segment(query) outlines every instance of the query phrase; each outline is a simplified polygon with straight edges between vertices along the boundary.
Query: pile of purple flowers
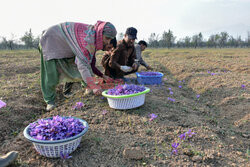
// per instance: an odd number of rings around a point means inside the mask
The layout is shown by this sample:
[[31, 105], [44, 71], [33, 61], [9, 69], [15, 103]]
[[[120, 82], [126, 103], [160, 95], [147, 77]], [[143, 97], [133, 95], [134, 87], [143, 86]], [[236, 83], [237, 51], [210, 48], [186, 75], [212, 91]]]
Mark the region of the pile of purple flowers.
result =
[[139, 72], [140, 75], [147, 76], [153, 76], [162, 75], [160, 73], [156, 72]]
[[112, 89], [109, 89], [107, 93], [109, 95], [126, 95], [133, 94], [137, 93], [142, 92], [147, 89], [143, 86], [136, 85], [132, 84], [126, 84], [124, 85], [119, 85]]
[[29, 129], [29, 135], [34, 138], [40, 140], [48, 140], [52, 141], [56, 140], [60, 140], [72, 137], [82, 132], [85, 128], [85, 126], [77, 119], [70, 117], [67, 118], [59, 116], [55, 116], [51, 119], [40, 119], [36, 122], [35, 123], [31, 123]]

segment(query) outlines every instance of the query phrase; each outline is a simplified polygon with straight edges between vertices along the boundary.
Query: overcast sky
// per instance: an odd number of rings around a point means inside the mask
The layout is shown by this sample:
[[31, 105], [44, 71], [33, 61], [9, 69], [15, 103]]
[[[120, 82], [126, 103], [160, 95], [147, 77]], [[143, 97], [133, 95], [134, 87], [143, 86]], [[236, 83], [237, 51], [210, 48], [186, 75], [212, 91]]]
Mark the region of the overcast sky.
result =
[[165, 30], [171, 29], [175, 35], [179, 38], [186, 36], [191, 36], [199, 32], [210, 33], [215, 33], [215, 31], [226, 30], [235, 34], [246, 36], [248, 31], [250, 31], [250, 0], [11, 0], [1, 1], [0, 10], [0, 19], [1, 23], [0, 30], [0, 35], [9, 38], [14, 34], [15, 38], [19, 38], [27, 31], [31, 28], [33, 33], [37, 36], [45, 29], [52, 25], [67, 21], [76, 22], [80, 22], [88, 24], [95, 24], [97, 20], [109, 21], [114, 24], [118, 32], [125, 32], [126, 28], [132, 26], [138, 29], [138, 40], [143, 39], [147, 40], [151, 33], [161, 34]]

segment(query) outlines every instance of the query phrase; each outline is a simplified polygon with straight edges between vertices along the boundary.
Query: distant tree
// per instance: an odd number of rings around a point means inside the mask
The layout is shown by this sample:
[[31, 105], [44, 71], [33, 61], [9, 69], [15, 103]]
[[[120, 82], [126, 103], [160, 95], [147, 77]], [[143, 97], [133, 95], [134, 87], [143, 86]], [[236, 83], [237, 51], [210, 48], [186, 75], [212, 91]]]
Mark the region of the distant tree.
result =
[[220, 38], [218, 39], [220, 48], [223, 47], [225, 47], [226, 43], [227, 43], [228, 39], [229, 36], [227, 32], [221, 32], [220, 34]]
[[156, 33], [151, 33], [149, 39], [148, 38], [149, 47], [159, 47], [159, 41], [158, 43], [159, 35], [154, 34]]
[[250, 47], [250, 31], [248, 31], [248, 35], [246, 43], [247, 43], [247, 47]]
[[164, 30], [162, 37], [163, 42], [162, 42], [165, 47], [165, 44], [167, 48], [168, 46], [168, 49], [172, 47], [174, 44], [176, 37], [174, 37], [173, 33], [169, 28], [168, 32], [165, 32]]
[[184, 39], [185, 47], [190, 47], [191, 45], [191, 38], [188, 36], [187, 35]]
[[227, 42], [229, 47], [237, 47], [238, 45], [236, 39], [232, 36], [230, 36], [228, 40], [228, 42]]
[[33, 34], [31, 30], [31, 28], [29, 31], [25, 32], [24, 36], [20, 38], [21, 41], [25, 43], [26, 48], [32, 48], [37, 46], [34, 46], [34, 42], [35, 42]]
[[11, 50], [15, 49], [16, 44], [15, 43], [15, 39], [13, 38], [15, 38], [14, 34], [11, 34], [11, 38], [9, 39], [8, 39], [5, 37], [0, 37], [2, 38], [1, 47], [1, 48], [6, 49], [10, 49]]
[[238, 36], [236, 40], [238, 48], [239, 47], [243, 47], [244, 42], [242, 41], [241, 36]]
[[210, 35], [208, 41], [207, 42], [207, 46], [210, 47], [216, 47], [216, 39], [215, 35]]
[[194, 35], [193, 34], [191, 43], [194, 48], [197, 48], [199, 39], [199, 36], [198, 35]]
[[198, 34], [198, 47], [202, 47], [203, 40], [203, 36], [201, 32]]

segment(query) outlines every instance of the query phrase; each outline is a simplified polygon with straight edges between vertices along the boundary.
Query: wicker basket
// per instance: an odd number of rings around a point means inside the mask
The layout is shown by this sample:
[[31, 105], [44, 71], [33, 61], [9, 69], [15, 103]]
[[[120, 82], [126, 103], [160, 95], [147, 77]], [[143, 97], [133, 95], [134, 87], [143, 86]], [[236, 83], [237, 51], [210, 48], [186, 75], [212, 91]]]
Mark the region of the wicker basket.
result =
[[140, 84], [152, 85], [157, 84], [161, 84], [163, 75], [163, 73], [157, 72], [156, 73], [160, 74], [158, 75], [154, 75], [150, 76], [142, 75], [138, 72], [136, 72], [137, 78], [137, 82]]
[[117, 109], [130, 109], [138, 107], [143, 105], [145, 101], [145, 94], [149, 92], [150, 90], [149, 88], [145, 88], [147, 89], [142, 92], [136, 93], [137, 94], [123, 95], [119, 96], [115, 95], [109, 95], [107, 94], [107, 90], [101, 93], [105, 97], [107, 97], [109, 106], [112, 108]]
[[[81, 141], [83, 135], [87, 132], [88, 128], [89, 127], [87, 122], [83, 120], [78, 118], [73, 117], [71, 118], [77, 119], [85, 126], [84, 130], [79, 134], [75, 136], [66, 139], [60, 140], [49, 141], [43, 140], [39, 140], [35, 139], [29, 135], [29, 126], [26, 127], [23, 133], [24, 133], [24, 135], [28, 140], [32, 142], [35, 148], [38, 152], [40, 154], [47, 157], [54, 158], [59, 157], [62, 155], [60, 154], [66, 155], [72, 153], [79, 145]], [[49, 119], [53, 119], [51, 118], [46, 118]]]

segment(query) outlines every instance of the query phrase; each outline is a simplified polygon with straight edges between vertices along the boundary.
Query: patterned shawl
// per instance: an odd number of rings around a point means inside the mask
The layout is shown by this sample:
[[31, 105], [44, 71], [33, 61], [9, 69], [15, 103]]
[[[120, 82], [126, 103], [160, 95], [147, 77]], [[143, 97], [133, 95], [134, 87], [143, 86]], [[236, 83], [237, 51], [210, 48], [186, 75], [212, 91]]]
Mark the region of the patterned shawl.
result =
[[103, 30], [106, 23], [107, 22], [98, 21], [94, 26], [80, 23], [66, 22], [59, 25], [62, 33], [75, 55], [90, 69], [91, 69], [90, 64], [94, 55], [95, 55], [96, 51], [99, 50], [103, 49]]

